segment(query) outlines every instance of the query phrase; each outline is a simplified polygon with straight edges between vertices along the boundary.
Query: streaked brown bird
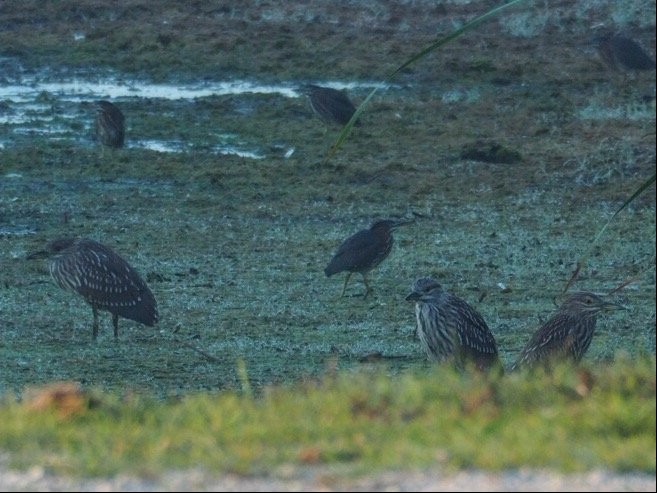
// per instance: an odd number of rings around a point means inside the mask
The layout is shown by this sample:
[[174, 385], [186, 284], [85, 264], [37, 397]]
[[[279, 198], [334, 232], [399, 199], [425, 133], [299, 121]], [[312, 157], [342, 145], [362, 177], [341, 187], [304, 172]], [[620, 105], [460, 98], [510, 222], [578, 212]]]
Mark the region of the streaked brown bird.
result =
[[398, 221], [386, 219], [374, 222], [369, 229], [362, 230], [347, 238], [340, 246], [324, 270], [327, 277], [342, 272], [347, 272], [341, 296], [344, 296], [349, 279], [354, 272], [361, 273], [366, 289], [364, 297], [368, 295], [371, 290], [367, 278], [368, 273], [377, 266], [390, 254], [393, 244], [392, 230], [413, 221], [407, 220]]
[[415, 308], [417, 335], [430, 360], [439, 361], [452, 361], [459, 369], [470, 363], [480, 370], [487, 371], [496, 365], [501, 371], [502, 367], [499, 359], [497, 345], [494, 337], [482, 316], [464, 300], [444, 290], [434, 278], [427, 277], [416, 280], [406, 300], [415, 303]]
[[580, 362], [590, 345], [593, 337], [598, 313], [626, 309], [621, 305], [606, 301], [592, 292], [578, 292], [569, 296], [554, 315], [535, 332], [511, 368], [512, 371], [522, 367], [533, 367], [539, 364], [548, 365], [557, 360], [569, 360], [575, 363]]
[[120, 148], [124, 146], [125, 134], [125, 119], [123, 113], [116, 105], [104, 100], [96, 101], [97, 109], [95, 124], [95, 130], [97, 139], [102, 145], [113, 148]]
[[99, 325], [98, 310], [111, 312], [114, 331], [114, 337], [118, 339], [118, 322], [119, 316], [150, 326], [156, 324], [159, 318], [156, 301], [151, 291], [139, 274], [131, 265], [110, 248], [96, 241], [88, 239], [61, 238], [49, 242], [45, 249], [31, 254], [28, 259], [49, 257], [49, 268], [51, 276], [59, 287], [77, 292], [92, 308], [94, 320], [93, 325], [93, 340], [97, 338]]
[[618, 34], [610, 33], [606, 33], [600, 36], [596, 36], [593, 40], [603, 61], [613, 70], [642, 71], [655, 69], [655, 61], [644, 50], [640, 45], [630, 38]]
[[[323, 121], [329, 124], [333, 124], [346, 125], [357, 109], [344, 92], [331, 88], [309, 84], [302, 87], [302, 91], [308, 95], [312, 109]], [[357, 120], [356, 125], [360, 124]]]

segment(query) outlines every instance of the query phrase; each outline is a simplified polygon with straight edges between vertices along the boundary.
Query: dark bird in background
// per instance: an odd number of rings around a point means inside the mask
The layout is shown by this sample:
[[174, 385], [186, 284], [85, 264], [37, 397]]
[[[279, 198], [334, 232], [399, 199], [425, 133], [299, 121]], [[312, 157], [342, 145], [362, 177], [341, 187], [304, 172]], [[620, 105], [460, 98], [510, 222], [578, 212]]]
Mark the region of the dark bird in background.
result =
[[[346, 125], [357, 109], [344, 92], [330, 88], [309, 84], [302, 87], [302, 91], [308, 95], [312, 109], [323, 121], [329, 124], [333, 124]], [[355, 125], [358, 125], [358, 120]]]
[[150, 326], [158, 322], [157, 303], [150, 289], [135, 269], [109, 247], [90, 239], [60, 238], [47, 244], [45, 250], [31, 254], [27, 259], [42, 258], [49, 258], [49, 271], [59, 288], [76, 291], [92, 308], [94, 320], [93, 325], [93, 340], [98, 337], [98, 310], [105, 310], [112, 314], [114, 337], [118, 339], [118, 322], [119, 316]]
[[430, 277], [417, 279], [405, 300], [415, 303], [415, 308], [417, 335], [430, 360], [439, 361], [450, 361], [460, 368], [473, 363], [478, 370], [486, 371], [495, 366], [502, 370], [496, 342], [494, 337], [482, 316], [464, 300], [444, 290], [436, 280]]
[[640, 45], [633, 40], [624, 36], [612, 33], [607, 33], [600, 36], [596, 36], [593, 40], [602, 59], [612, 70], [642, 71], [655, 69], [655, 61], [644, 50]]
[[104, 100], [96, 101], [97, 109], [95, 124], [95, 130], [97, 139], [102, 145], [113, 148], [120, 148], [124, 146], [125, 134], [125, 119], [123, 113], [116, 105]]
[[344, 271], [348, 272], [343, 288], [341, 296], [344, 296], [348, 282], [352, 273], [357, 272], [361, 274], [366, 288], [365, 298], [371, 290], [367, 280], [367, 274], [384, 260], [390, 254], [393, 243], [392, 230], [413, 221], [407, 220], [396, 221], [392, 220], [379, 220], [372, 224], [370, 228], [358, 232], [346, 239], [340, 246], [324, 270], [327, 277]]
[[569, 296], [554, 315], [535, 332], [511, 368], [512, 371], [522, 367], [533, 367], [540, 363], [548, 365], [555, 360], [569, 360], [575, 363], [580, 362], [590, 345], [595, 330], [598, 313], [626, 309], [621, 305], [606, 301], [591, 292], [578, 292]]

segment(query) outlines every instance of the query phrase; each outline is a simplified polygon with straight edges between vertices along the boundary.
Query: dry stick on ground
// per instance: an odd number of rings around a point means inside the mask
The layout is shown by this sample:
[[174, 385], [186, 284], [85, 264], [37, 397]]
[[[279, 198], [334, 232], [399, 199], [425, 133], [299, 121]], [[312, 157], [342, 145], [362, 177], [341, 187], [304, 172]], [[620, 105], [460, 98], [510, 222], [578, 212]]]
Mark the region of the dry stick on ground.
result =
[[[205, 358], [214, 363], [221, 363], [220, 359], [214, 356], [199, 348], [192, 344], [178, 338], [174, 337], [174, 342], [178, 343], [196, 352]], [[181, 327], [180, 323], [173, 331], [174, 334], [178, 332]]]
[[[651, 185], [655, 182], [657, 173], [654, 173], [651, 177], [646, 180], [614, 213], [608, 221], [604, 225], [590, 244], [588, 251], [584, 255], [577, 263], [576, 268], [566, 285], [563, 291], [564, 295], [575, 281], [585, 265], [591, 251], [608, 226], [623, 209], [624, 209]], [[630, 280], [612, 291], [612, 293], [619, 290], [633, 281]]]
[[607, 295], [613, 294], [623, 289], [629, 285], [633, 283], [638, 281], [642, 275], [650, 269], [652, 269], [655, 264], [656, 257], [654, 255], [651, 261], [648, 266], [637, 274], [637, 275], [630, 278], [623, 282], [618, 286], [610, 291]]

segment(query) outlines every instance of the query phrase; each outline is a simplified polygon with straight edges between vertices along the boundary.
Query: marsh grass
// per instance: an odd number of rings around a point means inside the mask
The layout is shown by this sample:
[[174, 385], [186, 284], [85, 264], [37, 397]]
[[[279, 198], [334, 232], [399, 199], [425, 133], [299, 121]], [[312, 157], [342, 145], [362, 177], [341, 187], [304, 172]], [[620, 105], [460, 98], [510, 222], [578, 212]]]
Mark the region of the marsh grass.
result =
[[429, 372], [411, 372], [392, 378], [377, 365], [359, 372], [334, 372], [329, 369], [323, 377], [296, 384], [263, 388], [254, 398], [249, 391], [193, 394], [166, 402], [129, 392], [111, 393], [89, 390], [71, 384], [56, 384], [29, 390], [21, 400], [5, 396], [0, 405], [0, 449], [9, 452], [14, 468], [40, 464], [51, 472], [100, 477], [120, 473], [146, 475], [173, 469], [201, 468], [210, 472], [275, 473], [281, 466], [344, 465], [354, 472], [396, 468], [482, 468], [494, 470], [525, 467], [548, 468], [569, 472], [599, 469], [655, 472], [655, 357], [646, 357], [633, 361], [620, 356], [614, 364], [591, 367], [557, 367], [551, 374], [540, 371], [487, 378], [475, 373], [458, 374], [448, 367], [433, 367]]
[[[182, 153], [160, 153], [136, 147], [101, 155], [87, 138], [92, 122], [80, 107], [74, 122], [63, 119], [53, 105], [53, 124], [67, 129], [65, 141], [7, 126], [0, 149], [2, 245], [0, 295], [0, 448], [18, 468], [40, 463], [51, 470], [91, 476], [203, 466], [215, 471], [270, 472], [288, 464], [338, 464], [361, 470], [389, 467], [508, 468], [532, 466], [574, 471], [601, 468], [655, 472], [655, 277], [646, 260], [655, 258], [655, 188], [644, 179], [654, 173], [654, 107], [643, 103], [647, 84], [628, 85], [620, 95], [600, 65], [576, 49], [596, 21], [621, 4], [588, 0], [582, 15], [572, 13], [572, 2], [559, 2], [537, 39], [510, 37], [488, 22], [440, 50], [440, 59], [402, 70], [398, 86], [370, 101], [363, 123], [326, 165], [323, 160], [335, 135], [324, 131], [301, 100], [264, 96], [249, 98], [250, 115], [239, 112], [238, 98], [216, 96], [198, 102], [124, 99], [131, 139], [158, 138], [189, 144]], [[200, 2], [182, 10], [176, 2], [158, 18], [149, 2], [65, 2], [48, 4], [7, 0], [0, 12], [14, 30], [0, 33], [3, 52], [32, 68], [106, 67], [131, 76], [180, 81], [243, 76], [289, 81], [319, 78], [364, 80], [396, 69], [390, 62], [408, 59], [410, 50], [434, 41], [436, 29], [448, 33], [468, 20], [481, 2], [448, 2], [448, 16], [434, 10], [436, 2], [411, 2], [400, 23], [393, 14], [375, 26], [362, 24], [361, 2], [345, 2], [337, 20], [332, 2], [322, 2], [312, 23], [266, 21], [263, 2], [239, 2], [234, 11], [207, 13]], [[552, 375], [520, 374], [489, 381], [430, 366], [415, 339], [412, 306], [403, 301], [413, 279], [433, 274], [481, 310], [498, 340], [502, 359], [508, 366], [533, 331], [554, 311], [553, 301], [571, 276], [574, 263], [605, 223], [642, 184], [648, 187], [605, 230], [604, 241], [592, 248], [578, 287], [605, 293], [633, 276], [638, 280], [617, 294], [631, 310], [601, 319], [582, 370], [562, 369]], [[82, 300], [54, 286], [44, 265], [25, 262], [26, 254], [63, 233], [91, 237], [109, 243], [138, 266], [156, 294], [163, 318], [155, 330], [122, 320], [120, 341], [113, 341], [107, 317], [97, 344], [90, 342], [90, 310]], [[420, 217], [412, 227], [398, 233], [392, 254], [372, 275], [374, 295], [338, 297], [343, 279], [326, 279], [321, 271], [339, 240], [381, 216], [403, 217], [414, 212]], [[296, 149], [288, 160], [273, 154], [259, 161], [211, 152], [224, 132], [267, 147], [283, 143]], [[519, 151], [523, 161], [509, 164], [462, 159], [463, 148], [481, 140]], [[24, 389], [59, 381], [78, 382], [53, 398]], [[367, 363], [367, 355], [380, 355], [380, 364]], [[76, 30], [86, 33], [85, 41], [73, 41]], [[307, 5], [281, 2], [303, 12]], [[655, 2], [643, 2], [648, 13]]]
[[[491, 19], [505, 11], [509, 8], [525, 2], [527, 0], [512, 0], [504, 4], [490, 10], [468, 22], [463, 26], [454, 30], [446, 36], [442, 36], [436, 39], [427, 46], [418, 52], [414, 54], [386, 76], [383, 82], [388, 83], [392, 81], [397, 75], [416, 62], [438, 49], [457, 39], [468, 32], [474, 30], [483, 23]], [[325, 159], [325, 163], [329, 161], [334, 154], [338, 151], [350, 134], [356, 122], [361, 116], [366, 107], [379, 89], [375, 87], [358, 106], [352, 116], [338, 136], [336, 141], [329, 151]]]

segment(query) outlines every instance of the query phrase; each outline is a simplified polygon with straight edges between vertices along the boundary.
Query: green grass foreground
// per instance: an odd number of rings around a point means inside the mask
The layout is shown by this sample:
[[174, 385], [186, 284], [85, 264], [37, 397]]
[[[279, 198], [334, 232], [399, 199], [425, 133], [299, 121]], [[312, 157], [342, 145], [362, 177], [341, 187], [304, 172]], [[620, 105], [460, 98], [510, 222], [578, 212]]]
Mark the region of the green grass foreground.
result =
[[22, 399], [5, 397], [0, 406], [0, 451], [9, 452], [13, 468], [39, 464], [54, 472], [94, 476], [120, 473], [153, 474], [169, 469], [203, 468], [214, 472], [265, 473], [287, 465], [345, 465], [358, 471], [386, 468], [424, 468], [428, 467], [501, 469], [523, 467], [549, 468], [568, 472], [596, 469], [655, 472], [655, 356], [634, 361], [620, 357], [615, 363], [591, 368], [559, 368], [550, 375], [541, 371], [488, 378], [477, 375], [461, 375], [441, 366], [426, 374], [408, 374], [391, 377], [378, 369], [367, 372], [329, 374], [320, 381], [309, 381], [295, 386], [268, 388], [256, 397], [235, 393], [199, 394], [168, 402], [129, 393], [122, 395], [93, 392], [62, 384], [25, 392]]

